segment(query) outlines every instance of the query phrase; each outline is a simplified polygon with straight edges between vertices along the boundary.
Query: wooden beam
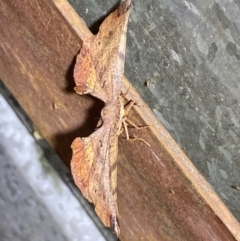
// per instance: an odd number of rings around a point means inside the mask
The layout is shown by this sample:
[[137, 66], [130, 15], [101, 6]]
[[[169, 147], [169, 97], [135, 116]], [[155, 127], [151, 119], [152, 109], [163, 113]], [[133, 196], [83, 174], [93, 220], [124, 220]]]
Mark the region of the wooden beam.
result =
[[[37, 127], [68, 166], [71, 158], [70, 144], [75, 137], [89, 135], [94, 129], [103, 104], [99, 101], [88, 96], [79, 96], [73, 92], [73, 67], [76, 55], [79, 51], [82, 41], [86, 40], [91, 34], [84, 23], [65, 0], [24, 0], [20, 1], [8, 0], [1, 0], [0, 5], [0, 77], [16, 98]], [[137, 135], [149, 143], [150, 147], [144, 143], [136, 141], [130, 142], [120, 135], [118, 166], [118, 200], [121, 230], [121, 240], [214, 240], [240, 240], [239, 224], [175, 142], [126, 79], [124, 78], [123, 92], [128, 90], [126, 98], [134, 100], [138, 105], [131, 113], [129, 118], [140, 125], [148, 124], [151, 128], [142, 130], [132, 130], [130, 135]]]

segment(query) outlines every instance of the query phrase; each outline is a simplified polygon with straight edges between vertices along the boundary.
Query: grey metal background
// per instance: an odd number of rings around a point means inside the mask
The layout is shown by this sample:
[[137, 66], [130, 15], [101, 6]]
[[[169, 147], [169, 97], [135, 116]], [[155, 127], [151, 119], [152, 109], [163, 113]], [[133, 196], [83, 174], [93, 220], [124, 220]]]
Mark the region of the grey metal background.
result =
[[[240, 185], [240, 16], [240, 0], [214, 0], [191, 1], [177, 0], [133, 0], [133, 6], [130, 18], [128, 34], [125, 74], [134, 86], [194, 164], [209, 182], [236, 218], [240, 221], [240, 192], [230, 187]], [[104, 17], [118, 1], [114, 0], [68, 0], [85, 22], [95, 33], [103, 15]], [[147, 80], [149, 86], [144, 85]]]

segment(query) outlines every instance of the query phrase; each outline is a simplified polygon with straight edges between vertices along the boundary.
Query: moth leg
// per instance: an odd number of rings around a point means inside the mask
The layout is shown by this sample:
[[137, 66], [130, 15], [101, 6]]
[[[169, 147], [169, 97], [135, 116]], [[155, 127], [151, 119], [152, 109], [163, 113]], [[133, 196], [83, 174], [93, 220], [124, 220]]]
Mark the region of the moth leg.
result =
[[141, 107], [147, 106], [147, 104], [141, 105], [137, 104], [135, 101], [131, 100], [127, 102], [124, 106], [124, 107], [125, 116], [127, 116], [129, 112], [134, 105]]
[[[126, 135], [126, 139], [129, 140], [134, 141], [138, 140], [143, 142], [149, 146], [151, 145], [141, 138], [136, 137], [132, 138], [130, 138], [128, 130], [128, 125], [130, 125], [139, 130], [140, 129], [147, 128], [151, 126], [149, 125], [141, 126], [137, 126], [134, 122], [127, 118], [127, 116], [129, 112], [133, 106], [133, 105], [137, 105], [136, 104], [133, 100], [131, 100], [125, 104], [124, 107], [124, 114], [121, 121], [121, 124], [119, 125], [118, 134], [119, 136], [122, 132], [124, 128], [124, 130]], [[120, 98], [122, 104], [123, 102], [122, 97], [121, 99]]]
[[122, 134], [120, 133], [124, 130], [123, 129], [124, 127], [125, 132], [126, 136], [126, 139], [130, 141], [141, 141], [147, 145], [150, 146], [150, 144], [143, 139], [142, 138], [138, 138], [138, 136], [134, 136], [132, 139], [129, 135], [127, 124], [130, 122], [131, 122], [131, 126], [132, 125], [138, 129], [149, 127], [150, 126], [145, 126], [139, 127], [132, 122], [125, 118], [122, 121], [122, 123], [123, 127], [123, 128], [122, 128], [121, 129], [119, 134]]
[[137, 129], [141, 129], [149, 127], [149, 125], [142, 126], [138, 126], [133, 122], [129, 119], [128, 120], [127, 116], [129, 112], [133, 106], [133, 105], [137, 105], [136, 104], [134, 101], [130, 100], [126, 105], [125, 103], [124, 110], [124, 118], [125, 122], [126, 122], [132, 126]]
[[141, 141], [147, 145], [150, 146], [150, 144], [143, 139], [138, 137], [139, 136], [135, 136], [132, 138], [127, 139], [130, 141]]
[[125, 117], [122, 121], [121, 125], [119, 127], [117, 134], [120, 135], [123, 131], [124, 130], [125, 130], [126, 138], [127, 139], [129, 139], [129, 136], [127, 124], [125, 120]]
[[126, 122], [130, 125], [139, 130], [140, 129], [149, 128], [150, 126], [151, 125], [138, 126], [133, 122], [126, 117], [124, 118], [125, 122]]
[[[150, 144], [143, 139], [138, 137], [139, 136], [130, 137], [129, 134], [127, 125], [127, 121], [123, 119], [122, 123], [123, 127], [123, 128], [121, 128], [118, 134], [119, 135], [122, 133], [123, 129], [125, 130], [126, 138], [128, 141], [141, 141], [147, 145], [150, 146]], [[150, 126], [145, 126], [141, 127], [135, 126], [139, 129], [147, 127], [148, 127]]]
[[129, 112], [133, 106], [134, 104], [135, 106], [135, 102], [132, 100], [131, 100], [125, 104], [124, 107], [124, 116], [127, 116]]

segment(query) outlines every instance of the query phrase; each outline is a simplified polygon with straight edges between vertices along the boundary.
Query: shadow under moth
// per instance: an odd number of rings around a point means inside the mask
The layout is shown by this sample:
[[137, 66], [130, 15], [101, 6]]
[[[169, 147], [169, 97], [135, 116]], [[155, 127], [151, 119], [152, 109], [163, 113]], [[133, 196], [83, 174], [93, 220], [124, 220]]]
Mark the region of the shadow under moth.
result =
[[84, 42], [80, 52], [77, 58], [74, 70], [74, 78], [76, 85], [75, 90], [79, 95], [89, 94], [100, 99], [105, 103], [105, 107], [101, 110], [101, 118], [99, 121], [97, 130], [88, 137], [84, 138], [79, 137], [74, 140], [71, 146], [72, 150], [71, 171], [76, 184], [86, 199], [95, 205], [95, 211], [105, 226], [110, 227], [118, 237], [120, 233], [118, 218], [117, 197], [117, 172], [118, 136], [121, 132], [124, 115], [124, 106], [121, 94], [122, 80], [124, 69], [127, 27], [130, 11], [131, 0], [126, 0], [120, 4], [119, 8], [109, 15], [100, 26], [98, 34], [94, 35]]

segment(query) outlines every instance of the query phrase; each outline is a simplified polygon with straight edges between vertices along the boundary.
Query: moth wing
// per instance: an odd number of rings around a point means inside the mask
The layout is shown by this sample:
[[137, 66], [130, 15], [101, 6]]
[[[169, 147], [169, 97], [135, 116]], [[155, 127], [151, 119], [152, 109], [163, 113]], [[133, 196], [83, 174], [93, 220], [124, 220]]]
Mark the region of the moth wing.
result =
[[74, 77], [76, 85], [75, 89], [77, 93], [82, 94], [88, 93], [106, 102], [116, 99], [120, 95], [121, 91], [122, 78], [124, 70], [124, 65], [126, 42], [126, 36], [127, 26], [130, 10], [122, 11], [117, 9], [107, 17], [101, 25], [98, 34], [85, 41], [78, 56], [74, 71]]
[[116, 191], [117, 181], [117, 167], [116, 163], [117, 159], [117, 146], [118, 138], [116, 130], [112, 127], [105, 127], [104, 125], [87, 138], [76, 138], [72, 144], [73, 156], [71, 162], [71, 169], [75, 183], [80, 189], [85, 197], [86, 198], [95, 205], [95, 211], [105, 226], [110, 227], [119, 236], [119, 227], [117, 219], [118, 214], [117, 203], [117, 195]]
[[98, 76], [97, 72], [96, 67], [94, 64], [93, 57], [91, 53], [91, 47], [92, 43], [96, 37], [97, 36], [91, 36], [87, 41], [83, 43], [81, 50], [77, 57], [76, 62], [74, 69], [74, 78], [76, 86], [75, 88], [74, 88], [77, 93], [81, 95], [86, 94], [90, 94], [106, 102], [107, 98], [107, 97], [100, 85], [100, 83], [98, 80]]
[[73, 142], [71, 146], [73, 154], [72, 153], [71, 166], [71, 170], [75, 183], [81, 191], [83, 195], [89, 202], [93, 202], [92, 198], [90, 197], [88, 189], [89, 181], [89, 177], [92, 167], [94, 160], [94, 156], [95, 154], [93, 150], [91, 139], [91, 137], [86, 138], [82, 138], [78, 137]]

